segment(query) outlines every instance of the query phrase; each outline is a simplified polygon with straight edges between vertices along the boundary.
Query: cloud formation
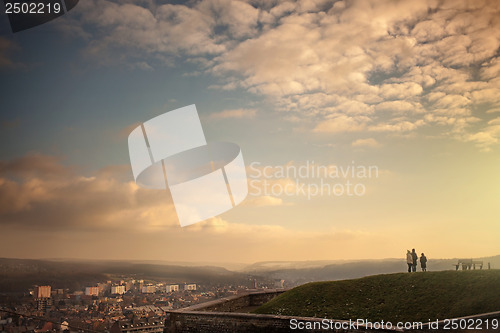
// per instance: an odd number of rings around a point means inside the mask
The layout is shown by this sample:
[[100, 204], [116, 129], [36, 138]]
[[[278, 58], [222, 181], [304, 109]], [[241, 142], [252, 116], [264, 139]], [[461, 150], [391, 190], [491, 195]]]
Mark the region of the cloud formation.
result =
[[[216, 262], [225, 261], [252, 262], [257, 258], [286, 259], [291, 255], [304, 260], [312, 256], [330, 258], [332, 252], [338, 252], [339, 257], [346, 253], [346, 249], [355, 247], [351, 242], [365, 242], [368, 235], [364, 232], [345, 229], [333, 229], [326, 231], [294, 230], [278, 225], [254, 224], [242, 223], [237, 220], [229, 222], [219, 216], [184, 228], [178, 225], [174, 208], [170, 205], [165, 191], [145, 190], [137, 187], [131, 179], [129, 166], [112, 166], [99, 170], [88, 176], [80, 175], [77, 169], [63, 165], [60, 159], [53, 156], [31, 154], [7, 161], [0, 161], [0, 229], [5, 240], [0, 243], [0, 249], [5, 256], [111, 258], [188, 260]], [[258, 206], [272, 206], [285, 204], [280, 198], [262, 196], [248, 203], [253, 210]], [[353, 251], [350, 256], [365, 255], [361, 252]], [[47, 246], [47, 240], [51, 241], [51, 246]], [[64, 247], [64, 253], [59, 252]]]
[[[152, 69], [158, 63], [170, 65], [181, 60], [196, 63], [200, 69], [217, 77], [220, 83], [212, 86], [227, 90], [242, 88], [266, 98], [275, 105], [275, 109], [294, 114], [285, 119], [308, 119], [313, 132], [331, 134], [366, 131], [378, 133], [409, 133], [426, 127], [439, 135], [476, 143], [483, 151], [498, 143], [498, 133], [491, 128], [492, 113], [499, 112], [500, 78], [500, 3], [494, 0], [464, 1], [447, 0], [401, 1], [382, 0], [374, 2], [366, 0], [324, 1], [275, 1], [271, 2], [215, 0], [203, 0], [187, 4], [150, 5], [143, 7], [131, 1], [125, 4], [93, 0], [81, 5], [82, 36], [95, 30], [86, 54], [112, 59], [116, 63], [126, 62], [131, 67]], [[244, 113], [226, 111], [221, 117], [239, 116]]]
[[351, 143], [353, 144], [350, 144], [354, 147], [379, 147], [380, 145], [380, 143], [376, 140], [372, 138], [367, 138], [365, 139], [358, 139]]
[[216, 113], [212, 113], [209, 117], [216, 119], [238, 118], [254, 118], [258, 110], [254, 109], [231, 109], [229, 110], [224, 110]]
[[125, 225], [129, 228], [140, 230], [162, 226], [171, 226], [176, 224], [177, 220], [173, 206], [169, 205], [165, 192], [141, 190], [133, 181], [122, 181], [125, 172], [130, 173], [129, 167], [108, 167], [91, 176], [79, 175], [76, 169], [63, 165], [56, 157], [37, 154], [30, 154], [13, 160], [0, 162], [0, 224], [31, 228], [82, 229], [110, 229]]
[[0, 69], [5, 68], [9, 68], [16, 67], [18, 64], [12, 58], [12, 52], [16, 49], [18, 48], [16, 44], [10, 40], [6, 38], [0, 36]]

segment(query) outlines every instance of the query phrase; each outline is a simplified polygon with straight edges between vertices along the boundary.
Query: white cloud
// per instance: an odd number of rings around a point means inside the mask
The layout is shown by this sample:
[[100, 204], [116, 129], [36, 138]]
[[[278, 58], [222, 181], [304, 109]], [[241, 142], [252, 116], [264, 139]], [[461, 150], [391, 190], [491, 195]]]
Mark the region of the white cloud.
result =
[[490, 151], [490, 150], [489, 146], [498, 142], [498, 140], [492, 133], [488, 132], [479, 132], [472, 134], [468, 134], [464, 140], [473, 142], [484, 151], [486, 152]]
[[386, 99], [402, 99], [409, 98], [420, 95], [423, 90], [421, 86], [417, 83], [413, 82], [406, 82], [402, 83], [397, 83], [385, 84], [381, 85], [380, 90], [380, 95]]
[[259, 10], [247, 3], [242, 1], [226, 0], [205, 0], [196, 5], [196, 9], [210, 17], [214, 18], [215, 26], [226, 29], [225, 34], [230, 38], [238, 39], [252, 36], [256, 34], [259, 14]]
[[254, 109], [231, 109], [229, 110], [224, 110], [216, 113], [212, 113], [209, 117], [216, 119], [238, 118], [254, 118], [258, 110]]
[[424, 121], [420, 120], [416, 122], [412, 122], [404, 120], [400, 120], [402, 121], [397, 121], [385, 123], [380, 123], [370, 126], [370, 131], [381, 132], [406, 132], [414, 130], [418, 127], [424, 124]]
[[244, 201], [243, 206], [253, 206], [257, 207], [268, 206], [281, 206], [285, 204], [281, 198], [276, 197], [267, 195], [262, 195], [264, 196], [260, 196], [254, 197], [255, 196], [250, 196]]
[[498, 58], [494, 58], [489, 61], [490, 62], [483, 63], [480, 73], [482, 79], [484, 80], [488, 80], [492, 79], [497, 78], [500, 76], [500, 59]]
[[376, 140], [373, 138], [367, 138], [365, 139], [358, 139], [354, 141], [353, 141], [351, 145], [354, 147], [379, 147], [380, 145], [380, 143]]
[[394, 112], [398, 114], [417, 112], [423, 108], [419, 105], [416, 105], [406, 101], [398, 100], [396, 101], [388, 101], [380, 103], [375, 106], [376, 111], [387, 111]]
[[314, 132], [323, 133], [335, 133], [352, 132], [356, 132], [364, 130], [367, 126], [367, 123], [371, 120], [367, 117], [363, 116], [356, 116], [352, 117], [344, 115], [337, 115], [321, 122], [314, 128]]
[[[154, 8], [144, 8], [131, 4], [119, 4], [101, 0], [82, 3], [82, 21], [99, 30], [87, 51], [89, 55], [115, 54], [114, 62], [130, 61], [136, 68], [153, 69], [155, 61], [171, 63], [176, 57], [197, 63], [201, 70], [220, 78], [211, 88], [230, 90], [242, 88], [265, 97], [276, 105], [276, 109], [292, 113], [286, 119], [306, 117], [315, 124], [311, 127], [314, 132], [336, 133], [368, 130], [393, 133], [415, 131], [426, 123], [433, 130], [444, 134], [461, 132], [461, 137], [481, 138], [483, 134], [469, 123], [479, 122], [486, 126], [486, 111], [493, 112], [500, 107], [498, 100], [500, 86], [498, 49], [500, 45], [499, 1], [462, 2], [453, 0], [396, 1], [382, 0], [374, 2], [366, 0], [329, 1], [269, 2], [249, 2], [222, 0], [204, 0], [186, 5], [161, 5]], [[496, 144], [495, 140], [485, 140], [485, 145]], [[122, 56], [121, 48], [127, 48], [127, 56]], [[220, 116], [232, 116], [230, 111]], [[241, 115], [234, 110], [233, 116]]]
[[487, 152], [491, 150], [491, 145], [496, 144], [500, 141], [500, 117], [488, 121], [486, 126], [479, 131], [475, 133], [469, 133], [464, 136], [463, 140], [475, 143], [481, 150]]

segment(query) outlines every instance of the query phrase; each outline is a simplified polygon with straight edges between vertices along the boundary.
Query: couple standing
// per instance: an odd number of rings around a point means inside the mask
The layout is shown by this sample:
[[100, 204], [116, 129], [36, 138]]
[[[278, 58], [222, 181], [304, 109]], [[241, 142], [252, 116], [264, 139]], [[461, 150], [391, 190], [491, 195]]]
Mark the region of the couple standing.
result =
[[[416, 272], [417, 263], [418, 259], [418, 255], [416, 253], [414, 248], [411, 253], [408, 249], [407, 251], [407, 255], [406, 255], [408, 267], [408, 272]], [[426, 267], [427, 259], [423, 252], [420, 258], [421, 267], [422, 271], [426, 271]]]

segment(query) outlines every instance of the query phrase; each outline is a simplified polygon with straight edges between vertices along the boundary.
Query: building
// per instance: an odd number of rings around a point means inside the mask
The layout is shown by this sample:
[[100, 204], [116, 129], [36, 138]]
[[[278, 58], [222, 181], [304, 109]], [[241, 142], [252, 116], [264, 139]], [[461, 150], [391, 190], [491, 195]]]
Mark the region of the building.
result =
[[63, 321], [60, 326], [61, 331], [69, 330], [69, 325], [68, 327], [69, 323], [67, 321]]
[[51, 293], [51, 286], [35, 286], [33, 293], [35, 304], [35, 308], [38, 310], [44, 311], [49, 308], [52, 304]]
[[146, 285], [145, 284], [142, 288], [141, 292], [144, 293], [155, 293], [156, 291], [156, 287], [154, 285], [150, 284]]
[[109, 333], [163, 333], [165, 328], [163, 319], [155, 316], [155, 317], [144, 318], [140, 319], [128, 320], [124, 320], [116, 321], [112, 326]]
[[44, 297], [45, 298], [41, 298], [35, 299], [35, 307], [37, 310], [44, 311], [48, 309], [52, 306], [52, 300], [53, 299]]
[[169, 284], [171, 285], [166, 285], [165, 290], [167, 293], [170, 292], [174, 292], [179, 291], [179, 285], [175, 284]]
[[196, 284], [185, 284], [184, 286], [184, 290], [189, 290], [194, 291], [198, 288], [196, 288]]
[[275, 280], [275, 284], [274, 287], [276, 288], [280, 288], [278, 289], [284, 288], [284, 284], [285, 280], [281, 279], [282, 280]]
[[115, 286], [111, 286], [111, 294], [119, 294], [121, 295], [125, 293], [126, 291], [125, 285], [119, 285]]
[[99, 293], [101, 296], [104, 292], [105, 293], [111, 292], [111, 283], [109, 280], [110, 283], [98, 283], [97, 286], [99, 289]]
[[51, 286], [35, 286], [34, 292], [33, 295], [35, 299], [46, 298], [50, 298], [51, 296]]
[[130, 280], [132, 281], [127, 281], [125, 284], [125, 290], [128, 291], [133, 289], [135, 282], [135, 280]]
[[99, 296], [99, 287], [95, 286], [93, 287], [86, 287], [85, 294], [87, 296]]

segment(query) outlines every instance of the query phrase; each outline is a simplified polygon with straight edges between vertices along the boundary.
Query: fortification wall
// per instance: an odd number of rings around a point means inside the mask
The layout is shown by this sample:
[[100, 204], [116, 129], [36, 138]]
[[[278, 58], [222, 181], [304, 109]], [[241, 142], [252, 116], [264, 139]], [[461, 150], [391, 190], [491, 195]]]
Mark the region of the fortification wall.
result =
[[[325, 330], [320, 328], [322, 319], [267, 315], [244, 313], [237, 313], [240, 309], [249, 307], [262, 305], [287, 290], [271, 290], [238, 295], [224, 298], [204, 303], [173, 311], [167, 312], [165, 322], [165, 333], [199, 332], [200, 333], [227, 333], [231, 332], [256, 333], [266, 332], [275, 333], [289, 332], [292, 318], [297, 326], [306, 322], [310, 325], [315, 321], [318, 329], [310, 329], [300, 330], [300, 332], [324, 332]], [[342, 330], [329, 330], [333, 332], [361, 332], [361, 330], [353, 330], [346, 329]]]
[[255, 292], [232, 296], [219, 299], [199, 304], [184, 308], [177, 311], [199, 311], [222, 312], [236, 312], [241, 309], [252, 306], [259, 306], [267, 302], [286, 291], [283, 289], [278, 290], [274, 289], [272, 290]]
[[[281, 294], [285, 290], [276, 290], [272, 291], [259, 292], [233, 296], [177, 310], [167, 312], [165, 323], [165, 333], [231, 333], [235, 332], [250, 333], [280, 333], [297, 331], [304, 332], [365, 332], [370, 329], [359, 325], [355, 328], [344, 326], [334, 326], [325, 330], [323, 319], [319, 318], [282, 316], [245, 313], [238, 313], [239, 309], [251, 306], [258, 306]], [[498, 332], [498, 329], [492, 330], [491, 324], [493, 319], [500, 320], [500, 311], [454, 319], [459, 323], [474, 323], [474, 328], [481, 328], [481, 332]], [[450, 332], [445, 328], [446, 322], [440, 321], [439, 328], [426, 325], [417, 329], [397, 330], [376, 330], [376, 332]], [[295, 327], [301, 326], [306, 329], [292, 330], [292, 320]], [[343, 322], [335, 320], [334, 324]], [[308, 329], [312, 324], [317, 325]], [[453, 331], [466, 331], [458, 329]]]
[[[326, 330], [321, 328], [321, 324], [322, 319], [282, 316], [267, 315], [240, 313], [204, 312], [190, 312], [182, 311], [176, 312], [174, 311], [167, 314], [165, 332], [168, 333], [182, 333], [186, 332], [209, 333], [232, 333], [236, 332], [249, 333], [277, 333], [294, 332], [291, 328], [291, 320], [294, 320], [295, 325], [299, 325], [299, 323], [317, 323], [317, 328], [294, 330], [302, 332], [367, 332], [367, 329], [336, 329]], [[395, 332], [397, 331], [379, 330], [377, 332]]]

